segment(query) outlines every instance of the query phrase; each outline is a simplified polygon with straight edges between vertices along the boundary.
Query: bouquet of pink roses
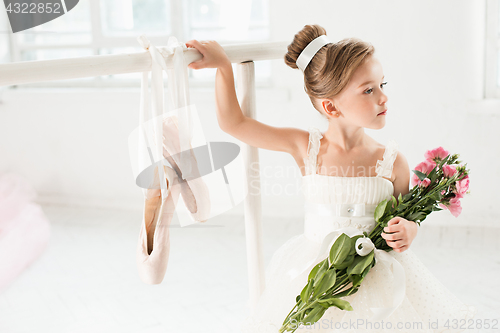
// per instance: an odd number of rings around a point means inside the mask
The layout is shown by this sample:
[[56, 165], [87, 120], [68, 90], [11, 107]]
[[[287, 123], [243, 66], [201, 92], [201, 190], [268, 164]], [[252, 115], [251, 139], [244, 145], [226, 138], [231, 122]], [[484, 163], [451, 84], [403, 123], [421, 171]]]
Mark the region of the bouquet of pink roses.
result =
[[344, 233], [337, 237], [330, 250], [329, 257], [318, 263], [309, 273], [308, 282], [296, 299], [296, 304], [285, 319], [280, 329], [280, 333], [287, 331], [295, 332], [299, 324], [314, 324], [320, 319], [328, 308], [334, 306], [342, 310], [353, 311], [350, 303], [340, 298], [356, 293], [364, 278], [376, 263], [374, 252], [375, 248], [387, 252], [393, 250], [380, 235], [391, 219], [398, 216], [419, 224], [432, 212], [447, 209], [456, 217], [460, 214], [462, 209], [460, 202], [469, 188], [469, 170], [458, 160], [459, 154], [450, 155], [448, 151], [440, 147], [425, 153], [425, 160], [416, 166], [411, 179], [412, 189], [404, 197], [400, 194], [398, 198], [392, 197], [379, 203], [375, 210], [374, 217], [377, 224], [369, 234], [359, 235], [350, 237]]
[[[368, 237], [373, 236], [379, 236], [389, 220], [396, 216], [399, 216], [419, 224], [432, 212], [448, 208], [453, 216], [458, 217], [462, 210], [460, 199], [462, 199], [469, 188], [469, 170], [458, 160], [459, 154], [450, 155], [448, 151], [441, 147], [427, 151], [424, 155], [426, 159], [415, 167], [411, 180], [411, 184], [413, 187], [409, 193], [403, 196], [399, 196], [397, 201], [393, 196], [390, 200], [383, 200], [377, 207], [375, 213], [375, 218], [377, 225], [372, 231]], [[386, 243], [384, 239], [380, 237], [374, 243], [378, 248], [392, 250]]]

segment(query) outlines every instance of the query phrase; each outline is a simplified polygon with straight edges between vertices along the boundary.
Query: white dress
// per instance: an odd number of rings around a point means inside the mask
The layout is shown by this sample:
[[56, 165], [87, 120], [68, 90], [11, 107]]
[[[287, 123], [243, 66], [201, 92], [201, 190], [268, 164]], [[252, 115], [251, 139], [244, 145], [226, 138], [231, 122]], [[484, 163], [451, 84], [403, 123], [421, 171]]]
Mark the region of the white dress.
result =
[[[386, 146], [383, 159], [377, 162], [377, 177], [342, 177], [317, 174], [317, 156], [322, 135], [317, 128], [309, 128], [308, 158], [304, 160], [307, 174], [302, 178], [302, 185], [305, 198], [305, 216], [304, 233], [291, 238], [275, 252], [266, 270], [266, 288], [260, 298], [255, 311], [241, 324], [241, 332], [246, 333], [277, 333], [287, 315], [296, 303], [295, 299], [307, 282], [307, 278], [311, 268], [327, 256], [316, 259], [320, 254], [321, 242], [328, 233], [342, 228], [353, 227], [360, 231], [369, 233], [376, 224], [373, 217], [373, 209], [378, 203], [392, 195], [394, 190], [392, 182], [383, 177], [390, 177], [394, 161], [397, 155], [397, 144], [392, 141]], [[440, 332], [463, 332], [452, 328], [453, 320], [469, 323], [469, 319], [474, 318], [477, 312], [475, 307], [463, 303], [446, 288], [428, 269], [411, 250], [400, 253], [394, 251], [384, 252], [401, 264], [388, 265], [384, 262], [376, 260], [376, 264], [365, 277], [358, 291], [354, 294], [342, 298], [351, 304], [353, 311], [343, 311], [335, 307], [330, 307], [315, 325], [299, 326], [297, 332], [417, 332], [421, 333]], [[399, 304], [393, 303], [394, 283], [393, 265], [404, 268], [404, 276], [399, 276], [404, 283]], [[389, 308], [394, 305], [393, 312], [381, 321], [371, 321], [373, 313], [371, 308]]]

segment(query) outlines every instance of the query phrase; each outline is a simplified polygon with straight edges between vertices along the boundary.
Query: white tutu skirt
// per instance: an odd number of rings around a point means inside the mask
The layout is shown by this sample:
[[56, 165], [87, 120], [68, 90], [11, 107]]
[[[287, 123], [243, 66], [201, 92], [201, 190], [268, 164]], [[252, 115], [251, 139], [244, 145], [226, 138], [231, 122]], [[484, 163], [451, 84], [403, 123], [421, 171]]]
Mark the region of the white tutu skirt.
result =
[[36, 192], [27, 180], [23, 177], [13, 173], [0, 174], [0, 293], [4, 290], [30, 265], [43, 254], [48, 244], [50, 237], [50, 223], [39, 205], [33, 201], [36, 197]]
[[[356, 293], [342, 298], [351, 304], [353, 311], [344, 311], [334, 307], [329, 308], [317, 323], [306, 326], [298, 326], [297, 332], [334, 332], [338, 333], [379, 332], [417, 332], [421, 333], [450, 332], [461, 332], [465, 329], [453, 329], [453, 327], [467, 326], [476, 315], [477, 311], [475, 307], [463, 303], [444, 286], [428, 269], [410, 249], [400, 253], [392, 251], [386, 252], [396, 259], [404, 268], [406, 281], [406, 292], [403, 302], [389, 317], [382, 321], [369, 321], [373, 314], [370, 308], [377, 307], [392, 307], [392, 271], [382, 262], [378, 262], [369, 272]], [[245, 319], [241, 326], [241, 333], [277, 333], [284, 320], [296, 303], [295, 299], [306, 284], [310, 270], [305, 271], [293, 281], [288, 275], [289, 271], [295, 269], [302, 270], [318, 253], [320, 244], [307, 238], [303, 233], [291, 238], [275, 252], [266, 270], [266, 287], [259, 301], [255, 312]], [[476, 330], [468, 329], [468, 333]]]

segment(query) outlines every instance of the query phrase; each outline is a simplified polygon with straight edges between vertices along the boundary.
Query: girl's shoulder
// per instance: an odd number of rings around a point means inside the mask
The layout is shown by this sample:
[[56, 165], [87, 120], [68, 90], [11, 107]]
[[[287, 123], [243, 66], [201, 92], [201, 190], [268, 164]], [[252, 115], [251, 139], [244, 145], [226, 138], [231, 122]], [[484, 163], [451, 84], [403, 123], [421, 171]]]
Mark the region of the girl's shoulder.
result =
[[305, 172], [305, 166], [304, 159], [308, 159], [308, 154], [309, 140], [310, 134], [308, 131], [304, 130], [298, 130], [297, 132], [296, 145], [297, 149], [296, 150], [292, 155], [292, 156], [299, 167], [299, 168], [304, 176]]
[[296, 153], [302, 157], [306, 157], [308, 153], [309, 142], [311, 138], [312, 140], [311, 133], [311, 129], [307, 130], [301, 130], [298, 132], [297, 145], [298, 152]]
[[392, 172], [391, 179], [394, 183], [394, 180], [403, 180], [405, 183], [408, 177], [409, 179], [409, 167], [408, 162], [406, 158], [403, 153], [399, 149], [399, 145], [393, 139], [385, 145], [384, 150], [384, 158], [388, 163], [392, 164]]
[[404, 175], [408, 173], [409, 169], [408, 163], [406, 158], [403, 153], [399, 150], [399, 146], [397, 142], [393, 140], [388, 141], [385, 145], [376, 141], [377, 140], [372, 139], [372, 145], [376, 153], [379, 157], [377, 164], [378, 169], [380, 173], [384, 173], [387, 178], [394, 182], [395, 179], [403, 177]]

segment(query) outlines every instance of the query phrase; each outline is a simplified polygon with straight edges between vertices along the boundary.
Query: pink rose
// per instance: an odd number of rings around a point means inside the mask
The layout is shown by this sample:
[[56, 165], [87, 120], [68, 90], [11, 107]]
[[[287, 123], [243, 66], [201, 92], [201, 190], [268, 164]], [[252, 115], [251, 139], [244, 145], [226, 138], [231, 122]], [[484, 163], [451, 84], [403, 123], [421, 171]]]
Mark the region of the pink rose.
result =
[[[418, 164], [415, 168], [416, 171], [419, 171], [427, 175], [433, 170], [436, 165], [432, 160], [424, 160], [424, 161]], [[417, 175], [413, 173], [411, 180], [412, 186], [419, 185], [420, 185], [421, 182]]]
[[445, 149], [441, 147], [436, 148], [431, 150], [428, 150], [424, 155], [425, 158], [432, 161], [441, 160], [445, 158], [449, 155], [449, 152]]
[[429, 178], [425, 178], [422, 182], [421, 180], [420, 186], [423, 187], [427, 187], [431, 182]]
[[469, 188], [469, 176], [467, 175], [466, 177], [459, 181], [455, 183], [456, 189], [457, 190], [453, 192], [455, 193], [457, 198], [463, 198], [463, 197], [468, 190]]
[[443, 204], [439, 204], [439, 208], [440, 207], [444, 209], [448, 209], [453, 216], [458, 217], [460, 214], [462, 210], [461, 204], [459, 199], [461, 199], [457, 197], [453, 197], [455, 198], [450, 199], [449, 203], [445, 205]]
[[460, 214], [462, 210], [461, 204], [459, 198], [456, 197], [452, 199], [451, 198], [448, 208], [453, 216], [458, 217]]
[[445, 176], [445, 177], [450, 178], [457, 172], [456, 169], [456, 167], [452, 165], [447, 165], [443, 166], [443, 172]]

